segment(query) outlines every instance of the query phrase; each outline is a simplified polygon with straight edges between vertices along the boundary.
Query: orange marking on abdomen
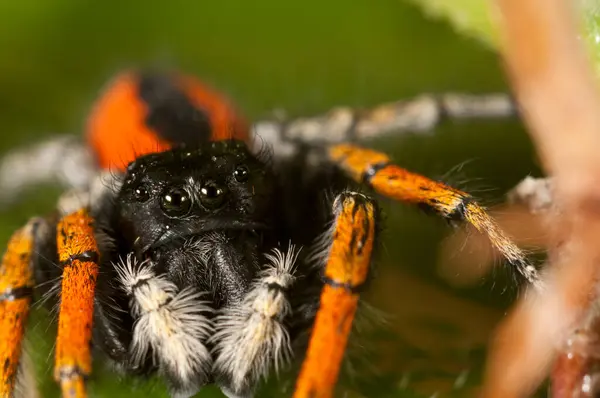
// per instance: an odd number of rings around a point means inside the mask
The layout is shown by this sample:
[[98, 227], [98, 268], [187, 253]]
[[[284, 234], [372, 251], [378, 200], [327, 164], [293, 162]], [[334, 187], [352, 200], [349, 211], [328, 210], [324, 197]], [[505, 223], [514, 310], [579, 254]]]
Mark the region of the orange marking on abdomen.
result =
[[246, 121], [241, 115], [229, 102], [225, 97], [203, 85], [200, 81], [193, 77], [182, 75], [179, 79], [182, 89], [187, 95], [196, 107], [203, 110], [209, 117], [212, 129], [211, 136], [211, 140], [215, 141], [229, 139], [236, 139], [248, 142], [249, 136], [249, 127]]
[[124, 170], [128, 164], [139, 156], [150, 153], [163, 151], [169, 149], [170, 144], [159, 139], [156, 134], [145, 125], [146, 110], [138, 95], [138, 80], [136, 75], [132, 73], [123, 73], [109, 83], [109, 87], [95, 105], [88, 119], [87, 128], [87, 137], [90, 145], [94, 151], [100, 167], [104, 169]]
[[98, 249], [92, 225], [92, 219], [85, 210], [80, 210], [62, 218], [57, 226], [57, 247], [60, 261], [64, 268], [62, 280], [61, 297], [56, 346], [55, 369], [54, 378], [60, 383], [64, 393], [69, 393], [68, 397], [86, 397], [83, 385], [83, 378], [91, 373], [91, 360], [90, 345], [91, 341], [95, 286], [98, 274]]
[[370, 265], [375, 233], [375, 211], [373, 203], [362, 197], [346, 196], [341, 206], [341, 210], [337, 216], [332, 245], [324, 274], [326, 281], [320, 299], [320, 307], [315, 319], [308, 350], [296, 385], [295, 398], [307, 397], [316, 398], [324, 398], [331, 397], [336, 383], [356, 310], [359, 297], [355, 290], [365, 283]]
[[33, 287], [32, 272], [30, 262], [33, 245], [33, 222], [14, 233], [10, 240], [0, 268], [0, 293], [2, 297], [0, 304], [0, 397], [12, 397], [21, 354], [22, 342], [31, 299], [31, 291]]
[[[146, 154], [168, 150], [173, 144], [162, 139], [150, 128], [146, 125], [147, 107], [139, 95], [139, 77], [135, 72], [120, 74], [111, 82], [95, 105], [88, 119], [87, 128], [87, 138], [101, 168], [106, 169], [124, 170], [128, 164], [138, 157]], [[195, 106], [208, 116], [211, 126], [211, 140], [218, 140], [236, 138], [247, 141], [249, 133], [249, 128], [245, 121], [234, 109], [223, 96], [203, 85], [194, 77], [174, 75], [173, 81]]]

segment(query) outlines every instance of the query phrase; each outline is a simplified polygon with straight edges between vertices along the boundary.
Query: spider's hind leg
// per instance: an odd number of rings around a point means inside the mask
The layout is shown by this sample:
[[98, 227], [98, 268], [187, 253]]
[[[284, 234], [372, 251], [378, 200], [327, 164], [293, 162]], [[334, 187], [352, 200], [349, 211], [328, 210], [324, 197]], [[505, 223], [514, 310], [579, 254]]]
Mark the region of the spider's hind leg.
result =
[[481, 232], [488, 236], [492, 244], [522, 276], [528, 282], [536, 287], [541, 287], [541, 282], [536, 268], [527, 261], [526, 256], [487, 213], [482, 206], [476, 203], [472, 197], [466, 193], [402, 168], [392, 163], [387, 155], [383, 153], [353, 145], [341, 144], [327, 148], [327, 158], [357, 182], [367, 184], [380, 194], [401, 201], [425, 206], [449, 220], [459, 220], [468, 222]]
[[[44, 238], [48, 236], [49, 227], [45, 220], [38, 218], [32, 218], [27, 224], [12, 235], [0, 266], [0, 364], [0, 397], [11, 397], [18, 392], [19, 383], [18, 379], [25, 375], [18, 375], [21, 363], [22, 344], [31, 303], [34, 285], [34, 268], [37, 249]], [[22, 367], [23, 371], [29, 371], [28, 367]], [[32, 386], [23, 386], [30, 390]]]
[[333, 204], [334, 223], [318, 249], [318, 257], [324, 257], [320, 263], [325, 263], [322, 275], [324, 285], [321, 293], [319, 306], [310, 339], [307, 353], [296, 386], [294, 398], [308, 397], [323, 398], [332, 396], [358, 304], [359, 293], [367, 281], [376, 241], [379, 217], [378, 208], [375, 202], [364, 195], [353, 192], [346, 192], [337, 196]]

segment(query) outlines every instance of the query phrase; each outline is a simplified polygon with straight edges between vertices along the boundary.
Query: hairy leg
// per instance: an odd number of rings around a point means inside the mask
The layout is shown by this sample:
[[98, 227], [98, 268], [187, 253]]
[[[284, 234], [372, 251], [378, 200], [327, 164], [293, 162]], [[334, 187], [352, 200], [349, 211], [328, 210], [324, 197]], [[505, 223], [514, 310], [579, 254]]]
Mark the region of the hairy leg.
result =
[[358, 303], [360, 289], [366, 282], [371, 263], [378, 223], [378, 211], [375, 203], [364, 195], [352, 192], [337, 195], [333, 205], [333, 211], [335, 218], [324, 253], [326, 257], [323, 273], [324, 286], [320, 298], [320, 304], [313, 328], [307, 353], [296, 386], [294, 398], [309, 397], [332, 397]]

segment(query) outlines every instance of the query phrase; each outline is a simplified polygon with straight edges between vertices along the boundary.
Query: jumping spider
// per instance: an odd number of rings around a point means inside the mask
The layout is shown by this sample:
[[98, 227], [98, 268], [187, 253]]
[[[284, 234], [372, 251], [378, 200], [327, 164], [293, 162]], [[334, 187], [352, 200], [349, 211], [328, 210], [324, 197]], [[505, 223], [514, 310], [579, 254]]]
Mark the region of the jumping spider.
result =
[[[228, 397], [251, 397], [260, 378], [285, 365], [293, 356], [306, 352], [295, 390], [294, 397], [331, 397], [361, 292], [368, 280], [371, 263], [378, 246], [379, 208], [371, 192], [431, 209], [446, 219], [467, 221], [481, 231], [526, 280], [536, 284], [537, 274], [521, 252], [470, 195], [397, 166], [385, 154], [348, 143], [334, 142], [408, 127], [420, 128], [444, 114], [469, 115], [477, 103], [421, 100], [414, 103], [389, 104], [365, 113], [341, 109], [324, 117], [293, 122], [272, 121], [252, 131], [225, 100], [190, 77], [166, 73], [131, 72], [121, 75], [111, 83], [92, 113], [87, 130], [88, 145], [61, 139], [7, 160], [5, 164], [27, 168], [27, 158], [45, 150], [48, 169], [62, 172], [63, 181], [75, 189], [60, 197], [57, 214], [47, 218], [34, 218], [13, 235], [1, 266], [0, 344], [0, 396], [10, 396], [21, 376], [17, 374], [26, 319], [31, 301], [40, 298], [58, 306], [58, 331], [55, 354], [55, 377], [65, 397], [86, 397], [85, 379], [91, 374], [91, 344], [128, 374], [162, 374], [174, 397], [188, 397], [208, 383], [216, 383]], [[415, 116], [416, 104], [427, 111], [428, 120]], [[493, 101], [479, 104], [481, 109], [494, 113]], [[321, 132], [332, 132], [316, 144]]]

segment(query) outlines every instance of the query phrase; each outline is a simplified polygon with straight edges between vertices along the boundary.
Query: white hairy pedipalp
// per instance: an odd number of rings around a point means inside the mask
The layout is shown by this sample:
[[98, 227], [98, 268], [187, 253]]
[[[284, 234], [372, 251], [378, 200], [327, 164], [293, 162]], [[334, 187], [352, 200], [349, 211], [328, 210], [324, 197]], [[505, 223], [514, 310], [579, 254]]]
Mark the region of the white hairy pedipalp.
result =
[[202, 294], [189, 288], [178, 291], [177, 287], [163, 276], [155, 274], [147, 262], [137, 263], [131, 254], [126, 260], [115, 264], [123, 290], [131, 297], [130, 307], [136, 320], [133, 332], [133, 339], [131, 347], [132, 361], [139, 364], [151, 349], [161, 371], [177, 377], [183, 385], [190, 387], [208, 377], [212, 364], [211, 356], [205, 344], [213, 329], [212, 324], [207, 315], [212, 310], [207, 302], [201, 300]]
[[286, 290], [294, 283], [294, 266], [298, 253], [292, 245], [286, 255], [277, 249], [266, 257], [270, 263], [261, 273], [241, 303], [235, 306], [224, 309], [215, 319], [216, 331], [210, 341], [215, 343], [213, 354], [215, 358], [213, 369], [230, 377], [233, 393], [238, 394], [243, 393], [252, 388], [260, 378], [268, 376], [271, 365], [277, 373], [281, 366], [290, 359], [292, 353], [289, 335], [283, 323], [284, 319], [291, 314], [291, 306], [285, 294]]

